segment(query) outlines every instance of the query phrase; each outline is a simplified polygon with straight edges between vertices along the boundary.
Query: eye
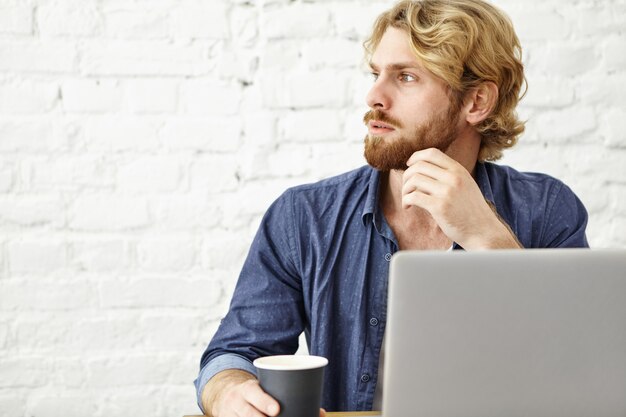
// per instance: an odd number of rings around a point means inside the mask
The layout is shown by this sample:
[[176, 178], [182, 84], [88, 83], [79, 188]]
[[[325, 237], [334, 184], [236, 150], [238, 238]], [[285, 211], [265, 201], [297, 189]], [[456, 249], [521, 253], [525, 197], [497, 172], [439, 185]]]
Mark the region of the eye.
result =
[[417, 77], [411, 74], [407, 73], [402, 73], [399, 78], [400, 78], [401, 81], [406, 82], [410, 82], [417, 81]]
[[375, 72], [371, 72], [371, 76], [374, 81], [376, 81], [378, 79], [379, 75], [379, 74]]

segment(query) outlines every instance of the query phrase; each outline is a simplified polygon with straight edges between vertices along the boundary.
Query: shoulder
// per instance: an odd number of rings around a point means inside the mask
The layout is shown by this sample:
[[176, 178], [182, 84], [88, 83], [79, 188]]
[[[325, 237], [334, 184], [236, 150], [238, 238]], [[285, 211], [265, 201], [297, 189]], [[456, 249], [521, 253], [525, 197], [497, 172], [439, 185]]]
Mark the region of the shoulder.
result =
[[573, 192], [560, 180], [552, 176], [542, 173], [532, 172], [521, 172], [509, 166], [493, 164], [494, 163], [484, 163], [484, 166], [489, 185], [496, 200], [501, 199], [511, 200], [517, 205], [524, 205], [532, 202], [536, 207], [536, 203], [541, 202], [548, 203], [560, 193], [573, 194]]
[[485, 163], [486, 178], [496, 206], [499, 213], [515, 231], [525, 247], [586, 246], [585, 229], [588, 215], [584, 206], [580, 200], [568, 186], [558, 179], [546, 174], [531, 172], [521, 172], [507, 166]]
[[309, 192], [316, 192], [320, 190], [327, 191], [334, 189], [343, 189], [361, 185], [367, 186], [374, 170], [368, 166], [364, 166], [357, 169], [346, 172], [342, 174], [324, 179], [317, 182], [305, 184], [293, 187], [286, 191], [297, 194], [305, 194]]

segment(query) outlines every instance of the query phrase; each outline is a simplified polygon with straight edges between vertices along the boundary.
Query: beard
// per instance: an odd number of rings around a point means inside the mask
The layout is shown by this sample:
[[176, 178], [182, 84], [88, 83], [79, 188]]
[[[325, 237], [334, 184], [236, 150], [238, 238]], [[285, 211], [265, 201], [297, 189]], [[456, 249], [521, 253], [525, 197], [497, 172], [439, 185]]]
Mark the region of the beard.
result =
[[[415, 128], [408, 136], [386, 139], [382, 136], [366, 135], [364, 155], [369, 165], [382, 172], [388, 172], [392, 170], [406, 170], [408, 161], [412, 154], [418, 151], [430, 148], [436, 148], [445, 152], [457, 137], [457, 124], [461, 106], [450, 103], [448, 110], [432, 117], [423, 124]], [[379, 110], [373, 110], [366, 113], [363, 120], [366, 124], [371, 120], [377, 120], [389, 124], [396, 128], [402, 128], [401, 123]]]

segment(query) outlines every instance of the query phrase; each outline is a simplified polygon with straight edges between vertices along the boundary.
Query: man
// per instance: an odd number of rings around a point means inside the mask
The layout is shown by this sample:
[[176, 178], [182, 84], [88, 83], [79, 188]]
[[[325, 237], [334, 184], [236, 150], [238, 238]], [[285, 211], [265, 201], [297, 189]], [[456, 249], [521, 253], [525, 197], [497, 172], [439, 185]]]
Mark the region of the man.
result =
[[381, 351], [385, 327], [388, 262], [395, 251], [407, 249], [472, 250], [505, 248], [586, 247], [586, 210], [570, 189], [556, 179], [540, 174], [525, 174], [484, 161], [500, 158], [502, 149], [513, 146], [524, 129], [515, 112], [524, 80], [520, 43], [506, 15], [481, 0], [419, 0], [403, 1], [377, 19], [370, 39], [365, 43], [374, 81], [366, 99], [370, 110], [364, 118], [369, 130], [365, 142], [365, 155], [369, 166], [317, 183], [293, 188], [284, 193], [266, 213], [243, 268], [228, 313], [203, 356], [197, 386], [199, 402], [206, 413], [217, 417], [277, 415], [278, 403], [259, 388], [251, 361], [260, 356], [295, 353], [299, 334], [304, 330], [310, 353], [328, 358], [322, 406], [330, 411], [380, 409], [382, 361]]

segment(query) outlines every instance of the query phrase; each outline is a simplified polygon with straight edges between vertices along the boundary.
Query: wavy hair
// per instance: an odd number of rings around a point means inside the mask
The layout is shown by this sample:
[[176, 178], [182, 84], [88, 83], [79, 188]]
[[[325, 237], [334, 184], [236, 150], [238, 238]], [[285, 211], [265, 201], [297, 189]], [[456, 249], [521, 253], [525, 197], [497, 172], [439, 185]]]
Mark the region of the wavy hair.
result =
[[524, 129], [524, 122], [519, 120], [515, 110], [518, 103], [525, 93], [527, 88], [522, 61], [521, 45], [508, 16], [492, 5], [481, 0], [404, 0], [379, 16], [375, 22], [371, 36], [364, 43], [367, 60], [371, 57], [386, 30], [390, 26], [404, 30], [409, 34], [412, 50], [425, 68], [449, 85], [453, 103], [460, 104], [467, 91], [486, 81], [494, 82], [498, 88], [497, 102], [492, 112], [486, 119], [474, 126], [482, 137], [478, 160], [498, 160], [502, 155], [502, 150], [514, 146]]

